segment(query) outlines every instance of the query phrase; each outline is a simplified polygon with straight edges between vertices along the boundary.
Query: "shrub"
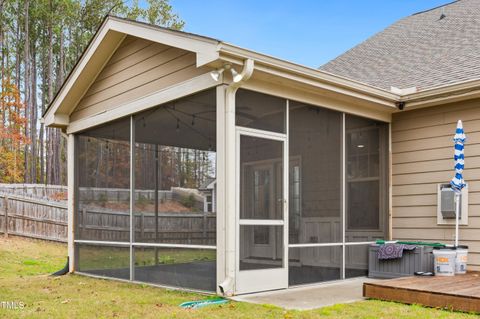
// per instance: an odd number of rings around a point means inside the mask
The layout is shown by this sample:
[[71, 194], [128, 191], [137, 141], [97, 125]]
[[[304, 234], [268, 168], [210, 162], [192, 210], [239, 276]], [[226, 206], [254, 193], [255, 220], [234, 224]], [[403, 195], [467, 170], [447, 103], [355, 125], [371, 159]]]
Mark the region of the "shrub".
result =
[[188, 208], [193, 208], [195, 204], [195, 199], [193, 194], [188, 195], [190, 196], [183, 197], [181, 201], [182, 205]]

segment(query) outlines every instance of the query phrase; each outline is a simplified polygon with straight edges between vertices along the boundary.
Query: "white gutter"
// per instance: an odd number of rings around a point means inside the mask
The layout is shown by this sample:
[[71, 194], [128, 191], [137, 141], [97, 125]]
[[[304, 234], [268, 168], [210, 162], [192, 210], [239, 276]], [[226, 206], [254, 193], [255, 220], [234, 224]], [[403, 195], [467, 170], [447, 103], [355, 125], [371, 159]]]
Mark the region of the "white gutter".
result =
[[394, 112], [449, 103], [476, 98], [480, 98], [480, 79], [470, 80], [458, 83], [445, 85], [416, 92], [410, 92], [413, 90], [403, 90], [403, 92], [393, 92], [341, 76], [280, 59], [223, 42], [219, 43], [220, 59], [233, 63], [239, 64], [244, 60], [249, 58], [255, 60], [255, 67], [257, 71], [265, 72], [282, 77], [309, 84], [331, 91], [356, 98], [367, 100], [382, 105], [390, 107], [390, 112]]
[[307, 77], [331, 86], [335, 86], [344, 88], [370, 96], [385, 100], [386, 102], [395, 103], [401, 98], [398, 94], [360, 82], [323, 71], [280, 59], [267, 55], [246, 49], [242, 48], [223, 42], [219, 45], [220, 55], [221, 59], [234, 63], [238, 63], [246, 59], [255, 59], [256, 69], [259, 70], [266, 68], [281, 70], [285, 72]]
[[475, 79], [453, 84], [441, 86], [420, 91], [415, 93], [402, 96], [400, 98], [406, 105], [406, 110], [416, 108], [432, 106], [440, 104], [444, 104], [464, 100], [476, 98], [480, 97], [480, 79]]

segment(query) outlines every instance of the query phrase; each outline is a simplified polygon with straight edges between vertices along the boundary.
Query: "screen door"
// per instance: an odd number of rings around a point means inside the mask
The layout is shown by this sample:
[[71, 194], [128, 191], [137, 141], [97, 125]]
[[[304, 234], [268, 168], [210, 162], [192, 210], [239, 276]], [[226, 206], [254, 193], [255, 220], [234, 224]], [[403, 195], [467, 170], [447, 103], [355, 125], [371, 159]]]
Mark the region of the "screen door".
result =
[[286, 288], [288, 284], [286, 220], [288, 216], [287, 194], [288, 176], [285, 172], [286, 164], [286, 144], [285, 137], [279, 134], [257, 130], [238, 128], [237, 133], [237, 269], [236, 294]]

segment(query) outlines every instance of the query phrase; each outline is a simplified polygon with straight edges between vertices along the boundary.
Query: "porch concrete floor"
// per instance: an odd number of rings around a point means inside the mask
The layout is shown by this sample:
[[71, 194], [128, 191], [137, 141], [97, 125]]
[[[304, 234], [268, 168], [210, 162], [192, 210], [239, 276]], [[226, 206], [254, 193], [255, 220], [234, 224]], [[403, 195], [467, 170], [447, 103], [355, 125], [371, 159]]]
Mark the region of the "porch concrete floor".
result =
[[381, 281], [381, 279], [374, 279], [362, 277], [329, 283], [320, 284], [315, 286], [299, 287], [259, 293], [242, 295], [233, 297], [231, 299], [238, 301], [260, 304], [269, 304], [278, 306], [287, 309], [305, 310], [319, 308], [336, 304], [347, 303], [364, 300], [362, 292], [364, 282], [374, 282]]

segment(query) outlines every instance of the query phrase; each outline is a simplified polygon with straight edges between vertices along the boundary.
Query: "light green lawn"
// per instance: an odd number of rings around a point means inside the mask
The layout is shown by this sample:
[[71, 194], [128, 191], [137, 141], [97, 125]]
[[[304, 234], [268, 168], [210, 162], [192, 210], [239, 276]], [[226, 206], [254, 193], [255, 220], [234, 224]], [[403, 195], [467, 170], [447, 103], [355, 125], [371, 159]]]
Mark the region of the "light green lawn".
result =
[[2, 237], [0, 241], [0, 301], [14, 301], [26, 303], [25, 309], [0, 309], [0, 318], [330, 318], [413, 318], [417, 319], [432, 318], [479, 318], [473, 315], [399, 304], [372, 300], [343, 305], [338, 305], [311, 311], [286, 311], [280, 308], [268, 305], [258, 305], [235, 302], [222, 306], [209, 307], [197, 310], [185, 310], [178, 307], [181, 302], [206, 298], [202, 295], [168, 290], [148, 286], [97, 279], [76, 275], [68, 275], [60, 277], [49, 277], [48, 274], [62, 268], [65, 262], [66, 246], [62, 244], [11, 237], [7, 240]]

